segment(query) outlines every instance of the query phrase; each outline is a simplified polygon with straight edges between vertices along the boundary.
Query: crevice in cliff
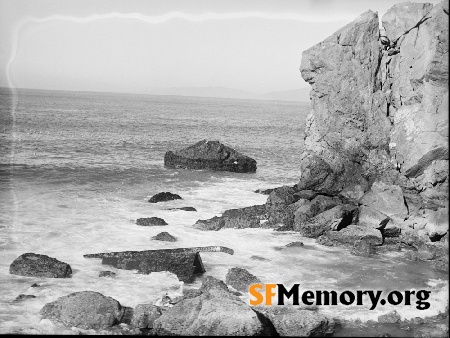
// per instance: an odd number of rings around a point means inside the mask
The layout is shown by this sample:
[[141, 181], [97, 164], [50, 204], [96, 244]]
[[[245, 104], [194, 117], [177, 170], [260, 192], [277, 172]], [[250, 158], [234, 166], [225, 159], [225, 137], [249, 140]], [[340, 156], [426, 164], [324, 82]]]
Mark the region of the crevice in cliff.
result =
[[395, 40], [392, 42], [392, 46], [395, 47], [397, 46], [397, 42], [398, 42], [400, 38], [407, 34], [412, 30], [416, 28], [419, 28], [420, 25], [427, 21], [427, 20], [431, 18], [426, 16], [430, 13], [427, 13], [416, 25], [412, 27], [408, 30], [406, 31], [402, 34]]
[[380, 70], [381, 65], [383, 56], [382, 50], [380, 48], [378, 55], [378, 59], [377, 66], [374, 73], [374, 77], [373, 88], [372, 93], [374, 93], [379, 89], [383, 90], [383, 84], [381, 78], [379, 82], [377, 81], [378, 79], [378, 74]]

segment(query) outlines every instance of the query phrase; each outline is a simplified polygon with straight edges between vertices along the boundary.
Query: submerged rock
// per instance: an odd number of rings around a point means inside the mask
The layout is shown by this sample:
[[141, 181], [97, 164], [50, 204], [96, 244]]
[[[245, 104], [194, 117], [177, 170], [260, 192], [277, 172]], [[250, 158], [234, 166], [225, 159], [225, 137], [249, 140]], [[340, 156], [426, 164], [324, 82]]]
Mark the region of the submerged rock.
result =
[[190, 211], [195, 211], [193, 212], [198, 211], [193, 207], [181, 207], [179, 208], [171, 208], [168, 210], [175, 210]]
[[177, 240], [176, 237], [175, 237], [171, 235], [167, 232], [161, 232], [155, 236], [151, 237], [151, 239], [156, 240], [162, 241], [175, 242]]
[[37, 297], [33, 295], [21, 294], [15, 298], [14, 301], [14, 302], [18, 302], [23, 301], [27, 299], [32, 299]]
[[136, 220], [136, 224], [142, 226], [164, 226], [169, 224], [167, 223], [166, 223], [164, 219], [157, 217], [150, 217], [148, 218], [140, 218]]
[[52, 321], [60, 322], [69, 327], [73, 326], [84, 329], [102, 329], [107, 328], [119, 323], [124, 314], [124, 310], [118, 301], [110, 297], [107, 297], [97, 292], [89, 291], [76, 292], [59, 298], [56, 301], [46, 304], [40, 311], [41, 316]]
[[111, 271], [100, 271], [99, 276], [100, 277], [112, 277], [112, 278], [116, 276], [116, 273], [115, 273]]
[[258, 193], [265, 195], [269, 195], [274, 189], [275, 188], [270, 188], [268, 189], [258, 189], [253, 192]]
[[172, 192], [161, 192], [151, 197], [148, 202], [151, 203], [155, 203], [169, 201], [173, 200], [182, 199], [179, 195], [171, 193]]
[[70, 278], [72, 273], [70, 265], [48, 256], [32, 253], [24, 253], [13, 261], [10, 266], [10, 273], [12, 274], [33, 277], [62, 278]]
[[252, 284], [261, 283], [260, 279], [249, 272], [245, 269], [237, 267], [232, 267], [234, 268], [229, 269], [226, 275], [225, 280], [226, 284], [231, 286], [236, 290], [244, 292], [248, 292], [248, 287]]
[[378, 316], [378, 322], [381, 323], [386, 323], [393, 324], [399, 322], [401, 319], [400, 315], [394, 310], [390, 312], [383, 315]]
[[227, 171], [243, 173], [252, 172], [256, 172], [256, 161], [249, 157], [241, 154], [235, 150], [217, 141], [211, 141], [203, 140], [193, 145], [183, 149], [175, 151], [167, 151], [164, 157], [164, 165], [169, 167], [189, 169], [207, 169], [217, 171]]

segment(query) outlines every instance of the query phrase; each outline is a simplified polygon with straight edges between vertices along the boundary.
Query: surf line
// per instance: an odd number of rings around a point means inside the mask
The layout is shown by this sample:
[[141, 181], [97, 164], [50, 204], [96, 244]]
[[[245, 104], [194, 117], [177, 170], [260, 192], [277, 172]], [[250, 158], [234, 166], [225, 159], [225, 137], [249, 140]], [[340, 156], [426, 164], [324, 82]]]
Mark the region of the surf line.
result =
[[254, 298], [249, 301], [251, 306], [256, 306], [260, 305], [273, 306], [273, 298], [277, 295], [277, 305], [285, 305], [285, 300], [292, 298], [292, 305], [300, 305], [300, 302], [306, 305], [336, 305], [340, 304], [349, 306], [354, 305], [363, 306], [365, 302], [363, 295], [367, 295], [371, 305], [370, 310], [374, 310], [379, 304], [384, 305], [388, 303], [392, 305], [411, 305], [412, 298], [416, 297], [416, 308], [420, 310], [425, 310], [430, 307], [430, 303], [425, 301], [429, 299], [431, 291], [423, 290], [406, 290], [403, 292], [395, 290], [388, 293], [386, 297], [381, 298], [383, 291], [379, 290], [332, 291], [308, 290], [300, 292], [300, 284], [294, 284], [289, 290], [282, 284], [265, 284], [257, 283], [249, 286], [249, 294]]

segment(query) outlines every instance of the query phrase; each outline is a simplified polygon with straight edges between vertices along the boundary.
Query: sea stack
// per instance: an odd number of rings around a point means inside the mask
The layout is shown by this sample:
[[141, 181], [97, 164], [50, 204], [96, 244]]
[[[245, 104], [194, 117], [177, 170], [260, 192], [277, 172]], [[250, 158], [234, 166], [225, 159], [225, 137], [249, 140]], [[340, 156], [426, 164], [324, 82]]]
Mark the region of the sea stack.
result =
[[[323, 41], [303, 52], [300, 69], [302, 77], [311, 85], [311, 112], [307, 119], [298, 190], [309, 190], [330, 196], [346, 195], [352, 191], [360, 192], [354, 198], [367, 201], [367, 194], [373, 194], [377, 187], [383, 186], [398, 192], [397, 204], [402, 207], [402, 214], [394, 220], [396, 226], [407, 230], [416, 229], [410, 223], [416, 218], [422, 218], [423, 210], [434, 211], [448, 208], [448, 175], [449, 171], [448, 148], [448, 0], [435, 5], [406, 2], [393, 6], [382, 18], [382, 35], [377, 13], [367, 11]], [[383, 200], [366, 206], [373, 212], [381, 213], [376, 225], [389, 214], [388, 206]], [[390, 40], [387, 46], [379, 37]]]
[[217, 141], [208, 141], [205, 139], [195, 144], [183, 149], [175, 151], [167, 151], [164, 158], [164, 165], [168, 167], [199, 170], [226, 171], [242, 173], [249, 173], [256, 172], [256, 166], [257, 162], [253, 159], [247, 156], [241, 154], [235, 150]]

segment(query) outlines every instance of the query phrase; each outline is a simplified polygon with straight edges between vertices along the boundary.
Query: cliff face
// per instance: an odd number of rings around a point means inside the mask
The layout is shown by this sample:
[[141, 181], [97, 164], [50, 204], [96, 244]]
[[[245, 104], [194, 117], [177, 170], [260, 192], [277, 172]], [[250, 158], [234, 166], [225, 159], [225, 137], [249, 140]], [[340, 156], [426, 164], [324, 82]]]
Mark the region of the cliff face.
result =
[[448, 207], [448, 2], [444, 1], [434, 7], [430, 4], [403, 3], [393, 6], [382, 18], [382, 26], [380, 30], [378, 15], [369, 10], [322, 42], [303, 52], [300, 70], [303, 78], [311, 85], [312, 109], [307, 121], [304, 151], [302, 157], [299, 190], [310, 189], [322, 194], [341, 195], [358, 200], [368, 191], [376, 180], [400, 187], [411, 204], [422, 204], [427, 200], [439, 207]]

